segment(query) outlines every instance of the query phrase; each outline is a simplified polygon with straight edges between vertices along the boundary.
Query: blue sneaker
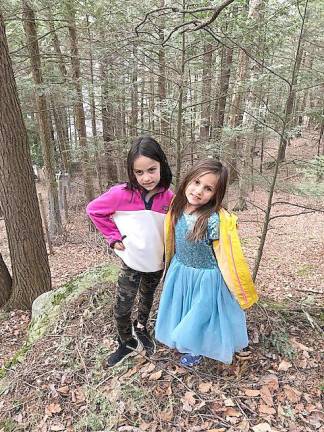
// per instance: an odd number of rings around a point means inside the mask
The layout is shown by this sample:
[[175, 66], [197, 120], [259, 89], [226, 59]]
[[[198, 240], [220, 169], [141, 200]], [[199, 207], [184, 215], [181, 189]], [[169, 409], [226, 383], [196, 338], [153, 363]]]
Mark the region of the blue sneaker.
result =
[[183, 356], [182, 354], [180, 361], [180, 365], [183, 366], [192, 367], [198, 365], [201, 361], [203, 356], [199, 355], [184, 354]]

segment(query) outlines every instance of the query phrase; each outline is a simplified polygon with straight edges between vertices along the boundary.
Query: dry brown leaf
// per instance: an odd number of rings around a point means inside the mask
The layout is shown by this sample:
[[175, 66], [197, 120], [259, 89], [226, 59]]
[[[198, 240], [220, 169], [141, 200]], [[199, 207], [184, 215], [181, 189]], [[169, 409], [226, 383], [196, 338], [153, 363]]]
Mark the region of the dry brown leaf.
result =
[[211, 429], [208, 429], [207, 432], [224, 432], [227, 430], [224, 428], [215, 428]]
[[62, 411], [60, 404], [56, 403], [52, 403], [45, 406], [45, 414], [49, 416], [52, 416], [50, 415], [54, 414], [58, 413]]
[[204, 383], [200, 383], [198, 387], [200, 392], [203, 393], [208, 393], [211, 389], [213, 384], [211, 383], [213, 382], [202, 382]]
[[277, 390], [279, 389], [279, 381], [277, 375], [273, 374], [269, 374], [264, 376], [263, 376], [260, 381], [261, 386], [262, 385], [266, 385], [270, 391], [272, 393]]
[[228, 398], [224, 400], [224, 405], [227, 407], [232, 407], [236, 406], [232, 399], [230, 398]]
[[243, 414], [241, 412], [231, 407], [227, 407], [225, 411], [224, 412], [225, 415], [229, 417], [239, 417]]
[[274, 408], [267, 405], [261, 403], [259, 406], [259, 412], [262, 414], [267, 414], [272, 415], [276, 414], [276, 410]]
[[149, 424], [151, 423], [142, 422], [139, 426], [140, 431], [144, 431], [144, 432], [148, 430], [150, 430], [151, 425]]
[[64, 431], [66, 430], [65, 426], [61, 423], [55, 423], [50, 426], [50, 431]]
[[157, 380], [161, 378], [162, 374], [162, 372], [164, 371], [160, 370], [158, 371], [157, 371], [151, 374], [148, 379], [152, 381], [155, 380]]
[[248, 432], [250, 429], [250, 425], [248, 421], [246, 420], [241, 421], [237, 426], [236, 425], [238, 431], [243, 432]]
[[148, 363], [147, 365], [143, 366], [140, 370], [140, 371], [142, 378], [144, 378], [148, 375], [155, 369], [156, 365], [153, 363]]
[[257, 425], [251, 428], [255, 432], [271, 432], [271, 426], [267, 423], [261, 423]]
[[273, 406], [273, 398], [271, 393], [267, 385], [265, 385], [261, 387], [260, 391], [260, 395], [263, 401], [269, 406]]
[[194, 397], [194, 393], [189, 391], [187, 391], [182, 399], [183, 405], [183, 410], [190, 412], [192, 411], [193, 407], [196, 403], [196, 401]]
[[173, 413], [173, 407], [174, 406], [170, 405], [167, 410], [160, 411], [159, 415], [161, 419], [162, 420], [168, 422], [172, 420], [174, 414]]
[[256, 397], [260, 395], [260, 391], [259, 390], [247, 389], [245, 390], [244, 391], [245, 395], [251, 397]]
[[313, 348], [308, 347], [303, 344], [299, 342], [294, 338], [291, 338], [291, 344], [296, 348], [299, 350], [308, 352], [312, 352], [313, 350]]
[[296, 389], [288, 385], [284, 385], [283, 389], [284, 389], [285, 394], [289, 401], [295, 403], [299, 402], [299, 401], [301, 397], [302, 393]]
[[292, 367], [292, 363], [285, 361], [287, 360], [282, 360], [279, 365], [278, 368], [279, 371], [286, 371], [290, 368]]
[[68, 395], [69, 393], [69, 386], [63, 386], [57, 389], [58, 393], [59, 393], [64, 396]]

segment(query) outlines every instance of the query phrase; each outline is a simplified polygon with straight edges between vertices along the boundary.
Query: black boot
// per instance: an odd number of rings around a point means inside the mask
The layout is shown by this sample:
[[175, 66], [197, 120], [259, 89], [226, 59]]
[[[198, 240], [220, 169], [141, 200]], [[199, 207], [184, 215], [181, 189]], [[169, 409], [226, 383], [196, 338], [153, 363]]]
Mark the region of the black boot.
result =
[[137, 355], [141, 351], [143, 350], [143, 346], [140, 340], [134, 337], [123, 343], [118, 337], [119, 346], [116, 351], [111, 354], [106, 361], [106, 367], [112, 367], [120, 363], [127, 358]]

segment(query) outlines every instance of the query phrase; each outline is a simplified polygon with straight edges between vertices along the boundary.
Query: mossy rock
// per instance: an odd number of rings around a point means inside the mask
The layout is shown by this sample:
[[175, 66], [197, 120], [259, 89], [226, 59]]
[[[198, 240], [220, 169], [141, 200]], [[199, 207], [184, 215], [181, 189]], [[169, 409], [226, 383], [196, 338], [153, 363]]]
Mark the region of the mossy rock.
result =
[[[109, 282], [114, 283], [117, 279], [119, 268], [114, 265], [110, 265], [93, 269], [79, 275], [74, 279], [55, 290], [43, 294], [36, 299], [33, 305], [32, 319], [28, 331], [27, 339], [23, 345], [5, 365], [0, 370], [0, 379], [6, 375], [7, 369], [14, 367], [17, 363], [21, 363], [34, 342], [42, 337], [50, 326], [56, 321], [62, 307], [76, 298], [84, 292], [97, 284]], [[1, 395], [1, 387], [0, 392]]]

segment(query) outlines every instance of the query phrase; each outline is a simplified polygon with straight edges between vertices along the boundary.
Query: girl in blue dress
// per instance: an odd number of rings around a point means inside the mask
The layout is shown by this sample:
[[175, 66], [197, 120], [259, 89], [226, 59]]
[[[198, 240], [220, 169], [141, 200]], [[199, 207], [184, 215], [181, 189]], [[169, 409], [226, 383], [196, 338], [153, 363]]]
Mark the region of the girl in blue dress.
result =
[[174, 235], [174, 246], [175, 252], [166, 276], [158, 312], [155, 333], [156, 339], [168, 346], [177, 349], [182, 355], [180, 364], [187, 366], [197, 365], [204, 356], [226, 363], [231, 363], [234, 352], [240, 351], [248, 345], [248, 340], [245, 315], [238, 302], [229, 290], [224, 280], [213, 250], [213, 242], [219, 238], [219, 213], [226, 189], [228, 173], [226, 168], [218, 161], [207, 159], [197, 163], [185, 177], [171, 205], [170, 211]]

